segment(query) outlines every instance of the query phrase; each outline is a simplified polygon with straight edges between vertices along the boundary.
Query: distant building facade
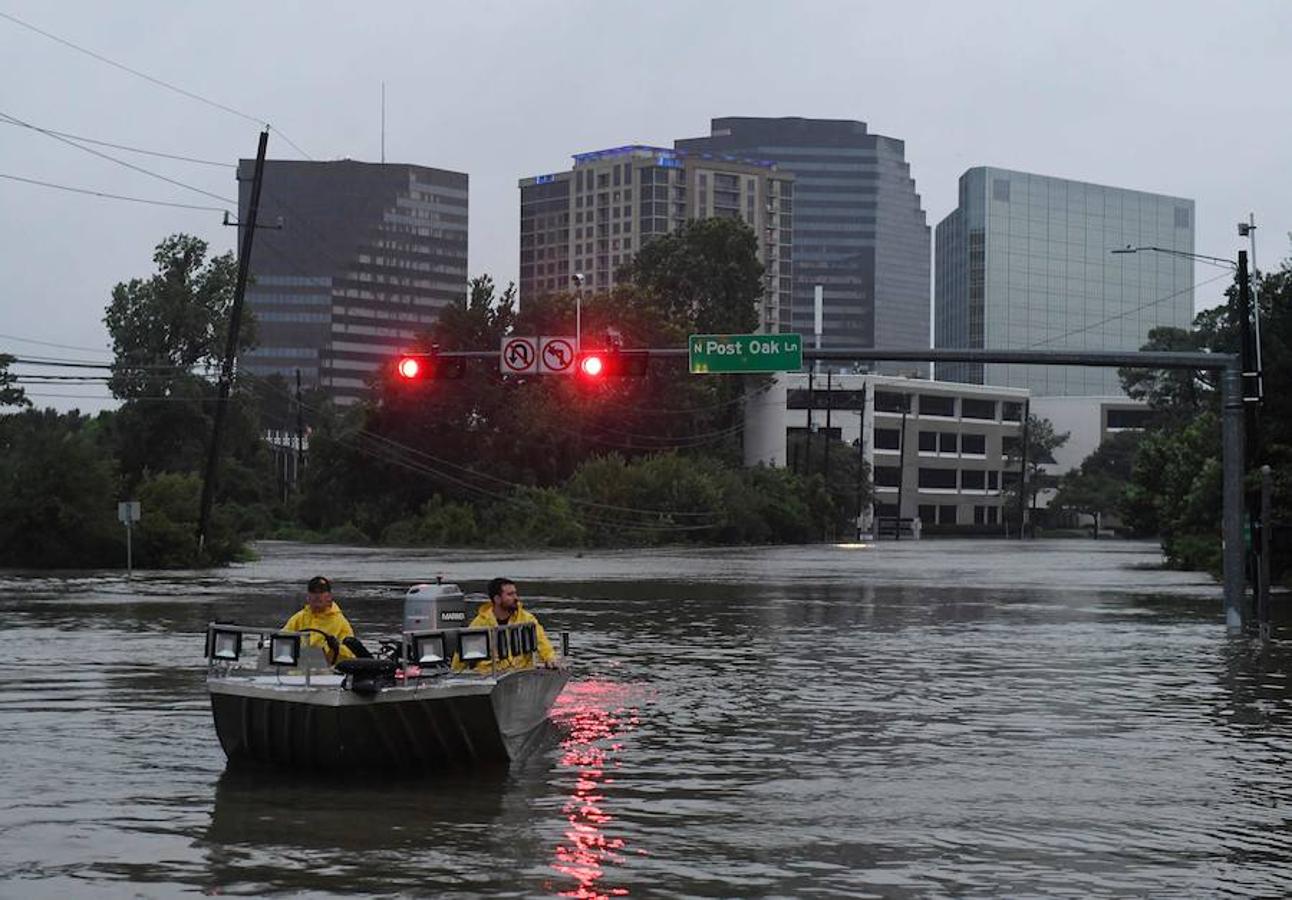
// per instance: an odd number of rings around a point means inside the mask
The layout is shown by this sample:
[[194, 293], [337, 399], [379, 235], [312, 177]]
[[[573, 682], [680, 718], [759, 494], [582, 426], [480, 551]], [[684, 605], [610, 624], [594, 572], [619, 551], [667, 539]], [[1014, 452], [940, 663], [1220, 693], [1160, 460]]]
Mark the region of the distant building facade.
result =
[[[1193, 260], [1161, 252], [1111, 253], [1127, 247], [1157, 247], [1186, 254], [1194, 251], [1194, 204], [1192, 200], [988, 167], [975, 167], [960, 176], [959, 205], [936, 229], [935, 342], [936, 348], [1138, 350], [1156, 325], [1189, 328], [1193, 317]], [[1027, 388], [1037, 396], [1105, 396], [1122, 394], [1115, 369], [959, 363], [937, 365], [938, 379]]]
[[[257, 346], [240, 357], [240, 369], [252, 375], [280, 374], [293, 380], [298, 369], [304, 384], [320, 387], [340, 404], [352, 403], [368, 395], [369, 383], [380, 367], [434, 323], [441, 309], [464, 298], [467, 281], [468, 175], [415, 165], [362, 163], [354, 161], [314, 162], [266, 160], [259, 216], [261, 227], [282, 221], [282, 229], [258, 228], [254, 239], [246, 301], [258, 324]], [[240, 215], [245, 222], [255, 161], [243, 159], [238, 167]]]
[[[789, 330], [803, 334], [811, 347], [814, 330], [814, 289], [823, 286], [823, 347], [928, 348], [930, 341], [930, 231], [901, 140], [869, 133], [865, 123], [851, 120], [725, 117], [712, 120], [710, 136], [674, 141], [677, 148], [684, 151], [734, 154], [770, 160], [795, 177], [792, 310]], [[927, 371], [927, 364], [880, 363], [880, 372]]]
[[887, 518], [920, 519], [925, 533], [1003, 533], [1009, 512], [1004, 509], [1006, 487], [1016, 482], [1019, 462], [1008, 462], [1009, 451], [1020, 439], [1028, 396], [1027, 391], [875, 375], [836, 374], [831, 376], [792, 373], [775, 375], [770, 388], [747, 401], [745, 423], [745, 465], [762, 464], [804, 471], [808, 455], [795, 459], [796, 435], [811, 434], [816, 441], [826, 434], [853, 446], [871, 468], [874, 491], [874, 515]]
[[574, 289], [573, 275], [583, 275], [583, 288], [602, 292], [616, 285], [616, 272], [653, 238], [677, 230], [686, 220], [728, 216], [749, 224], [758, 238], [758, 255], [766, 270], [765, 291], [759, 310], [760, 331], [778, 331], [788, 322], [789, 294], [792, 281], [791, 236], [794, 194], [794, 180], [771, 164], [640, 145], [634, 145], [574, 155], [575, 166], [569, 171], [520, 179], [520, 301]]

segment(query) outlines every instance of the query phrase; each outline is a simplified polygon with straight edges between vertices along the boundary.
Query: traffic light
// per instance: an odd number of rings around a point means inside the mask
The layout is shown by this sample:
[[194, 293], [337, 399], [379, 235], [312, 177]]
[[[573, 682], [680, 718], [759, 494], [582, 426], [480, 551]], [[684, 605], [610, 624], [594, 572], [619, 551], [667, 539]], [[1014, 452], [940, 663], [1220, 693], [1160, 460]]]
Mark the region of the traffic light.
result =
[[447, 357], [433, 351], [428, 353], [406, 353], [397, 358], [395, 368], [396, 373], [400, 381], [407, 384], [413, 384], [433, 379], [458, 379], [464, 375], [466, 359], [462, 357]]
[[605, 350], [580, 351], [577, 361], [577, 372], [580, 377], [589, 380], [598, 380], [605, 377], [640, 377], [646, 374], [649, 358], [649, 352], [644, 350], [621, 350], [614, 348]]

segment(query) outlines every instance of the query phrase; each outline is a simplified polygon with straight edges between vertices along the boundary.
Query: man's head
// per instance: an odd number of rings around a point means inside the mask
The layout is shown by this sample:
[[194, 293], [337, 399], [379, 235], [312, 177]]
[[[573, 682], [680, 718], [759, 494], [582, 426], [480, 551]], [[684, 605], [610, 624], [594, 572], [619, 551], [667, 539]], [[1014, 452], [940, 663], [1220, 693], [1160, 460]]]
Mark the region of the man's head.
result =
[[317, 614], [325, 612], [330, 608], [333, 602], [332, 597], [332, 587], [329, 579], [323, 576], [314, 576], [307, 584], [307, 599], [310, 609]]
[[519, 599], [515, 583], [509, 579], [500, 577], [491, 580], [488, 586], [488, 591], [495, 617], [500, 623], [505, 623], [516, 611]]

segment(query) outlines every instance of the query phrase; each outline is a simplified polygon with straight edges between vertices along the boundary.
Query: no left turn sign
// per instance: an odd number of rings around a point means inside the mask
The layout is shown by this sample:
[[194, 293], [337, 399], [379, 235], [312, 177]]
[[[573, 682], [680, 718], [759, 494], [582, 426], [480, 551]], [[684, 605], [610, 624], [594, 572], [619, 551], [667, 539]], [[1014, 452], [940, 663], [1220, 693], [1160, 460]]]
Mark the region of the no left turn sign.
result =
[[575, 341], [573, 337], [542, 337], [539, 341], [539, 371], [548, 374], [572, 374], [574, 370], [575, 356]]

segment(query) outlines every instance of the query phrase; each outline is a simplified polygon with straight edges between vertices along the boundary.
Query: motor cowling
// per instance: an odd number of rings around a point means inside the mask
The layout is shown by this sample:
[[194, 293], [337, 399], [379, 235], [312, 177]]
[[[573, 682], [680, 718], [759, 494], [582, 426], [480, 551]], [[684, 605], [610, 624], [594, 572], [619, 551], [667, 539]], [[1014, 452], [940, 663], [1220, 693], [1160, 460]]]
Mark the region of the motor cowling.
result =
[[454, 629], [465, 628], [471, 618], [463, 592], [455, 583], [427, 583], [411, 586], [405, 594], [403, 631], [414, 631]]

